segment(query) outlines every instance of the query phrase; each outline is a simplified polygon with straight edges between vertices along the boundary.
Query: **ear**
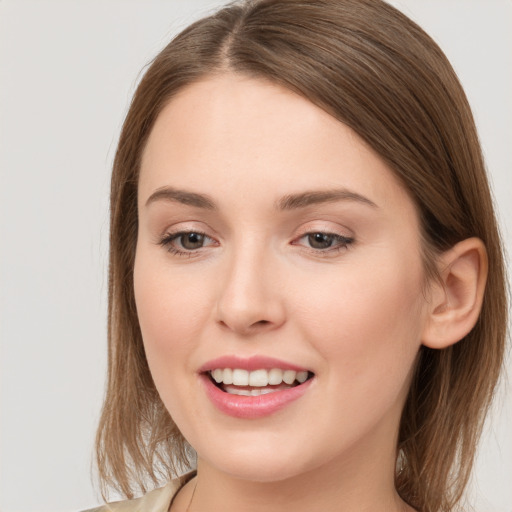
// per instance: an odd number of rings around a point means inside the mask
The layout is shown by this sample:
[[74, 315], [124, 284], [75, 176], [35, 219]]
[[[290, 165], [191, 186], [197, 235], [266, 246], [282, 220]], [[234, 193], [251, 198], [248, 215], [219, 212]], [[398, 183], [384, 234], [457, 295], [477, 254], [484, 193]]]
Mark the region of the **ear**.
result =
[[452, 248], [441, 255], [438, 262], [438, 269], [441, 281], [432, 283], [430, 291], [430, 300], [427, 306], [427, 313], [428, 317], [423, 331], [422, 341], [423, 345], [435, 349], [445, 348], [459, 341], [469, 333], [477, 322], [481, 310], [488, 270], [487, 253], [483, 242], [477, 238], [470, 238], [458, 243]]

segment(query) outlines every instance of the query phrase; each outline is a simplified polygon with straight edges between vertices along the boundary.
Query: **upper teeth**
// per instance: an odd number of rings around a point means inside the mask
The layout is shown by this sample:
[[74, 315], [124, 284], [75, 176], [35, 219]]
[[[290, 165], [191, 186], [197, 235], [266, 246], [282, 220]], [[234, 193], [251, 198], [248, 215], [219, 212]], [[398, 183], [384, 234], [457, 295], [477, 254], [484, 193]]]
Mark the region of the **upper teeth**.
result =
[[262, 369], [255, 370], [250, 372], [243, 369], [235, 369], [227, 368], [223, 369], [217, 368], [210, 372], [213, 378], [217, 383], [230, 384], [241, 386], [246, 386], [263, 387], [269, 385], [278, 385], [283, 382], [290, 385], [296, 380], [300, 383], [306, 382], [308, 375], [308, 371], [303, 371], [285, 370], [274, 368], [270, 370]]

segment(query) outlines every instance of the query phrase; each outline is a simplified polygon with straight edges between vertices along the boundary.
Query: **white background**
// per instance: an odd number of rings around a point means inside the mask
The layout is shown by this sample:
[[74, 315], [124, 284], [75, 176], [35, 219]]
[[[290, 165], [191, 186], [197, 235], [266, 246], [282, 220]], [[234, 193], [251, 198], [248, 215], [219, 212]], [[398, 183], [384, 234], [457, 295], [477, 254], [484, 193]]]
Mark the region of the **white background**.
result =
[[[220, 1], [125, 0], [0, 0], [0, 301], [1, 371], [0, 508], [1, 512], [72, 512], [101, 502], [91, 483], [92, 445], [102, 397], [106, 364], [106, 275], [108, 228], [108, 190], [110, 169], [121, 124], [142, 68], [171, 37]], [[492, 181], [508, 251], [512, 248], [512, 4], [511, 0], [395, 0], [395, 4], [424, 27], [440, 43], [457, 70], [473, 106]], [[485, 512], [512, 512], [512, 414], [510, 381], [504, 379], [495, 409], [486, 427], [469, 496], [476, 509]]]

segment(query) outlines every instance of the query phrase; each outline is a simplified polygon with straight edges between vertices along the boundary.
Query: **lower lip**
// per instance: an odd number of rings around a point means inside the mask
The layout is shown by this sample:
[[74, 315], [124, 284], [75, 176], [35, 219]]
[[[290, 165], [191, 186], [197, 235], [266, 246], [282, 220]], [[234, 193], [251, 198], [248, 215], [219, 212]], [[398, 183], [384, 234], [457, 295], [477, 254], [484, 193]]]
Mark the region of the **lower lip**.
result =
[[260, 418], [270, 415], [284, 408], [292, 402], [300, 398], [308, 389], [313, 379], [310, 379], [301, 384], [291, 388], [277, 391], [257, 396], [243, 396], [231, 394], [223, 391], [216, 386], [206, 374], [201, 374], [201, 379], [205, 387], [206, 393], [215, 406], [222, 412], [230, 416], [247, 419]]

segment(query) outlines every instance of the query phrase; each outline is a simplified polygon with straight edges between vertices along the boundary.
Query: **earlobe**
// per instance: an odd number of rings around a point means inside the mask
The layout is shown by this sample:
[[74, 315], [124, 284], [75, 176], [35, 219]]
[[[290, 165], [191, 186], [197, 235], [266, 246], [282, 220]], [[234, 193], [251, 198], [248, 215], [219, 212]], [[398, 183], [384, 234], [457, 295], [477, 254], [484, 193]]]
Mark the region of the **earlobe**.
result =
[[438, 264], [440, 282], [433, 282], [431, 288], [430, 300], [427, 310], [428, 317], [424, 328], [422, 340], [423, 345], [436, 349], [445, 348], [458, 342], [470, 332], [478, 320], [482, 304], [487, 276], [488, 265], [487, 260], [487, 253], [483, 242], [477, 238], [470, 238], [460, 242], [440, 256]]

